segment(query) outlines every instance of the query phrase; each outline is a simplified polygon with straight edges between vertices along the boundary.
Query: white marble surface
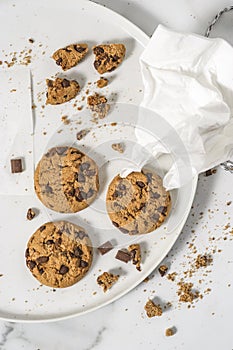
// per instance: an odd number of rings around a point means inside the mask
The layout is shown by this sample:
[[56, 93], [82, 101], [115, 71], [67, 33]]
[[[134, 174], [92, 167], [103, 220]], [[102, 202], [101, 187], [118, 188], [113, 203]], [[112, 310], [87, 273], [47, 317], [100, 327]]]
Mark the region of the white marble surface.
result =
[[[232, 236], [230, 232], [233, 226], [232, 210], [233, 204], [226, 205], [233, 197], [232, 181], [233, 176], [219, 168], [216, 174], [209, 177], [200, 176], [197, 192], [192, 211], [181, 236], [165, 260], [171, 272], [178, 271], [177, 282], [182, 276], [182, 271], [188, 270], [189, 264], [195, 256], [187, 246], [194, 238], [198, 253], [207, 252], [213, 256], [213, 266], [205, 270], [198, 270], [194, 277], [194, 286], [204, 295], [203, 299], [194, 303], [195, 308], [188, 309], [186, 304], [179, 305], [178, 300], [176, 283], [160, 277], [156, 270], [149, 281], [140, 285], [130, 293], [116, 302], [104, 308], [81, 317], [61, 322], [45, 324], [16, 324], [4, 322], [0, 322], [0, 350], [56, 350], [76, 350], [107, 349], [116, 350], [120, 348], [157, 350], [192, 349], [233, 350], [232, 321], [233, 300], [232, 295], [233, 277]], [[204, 32], [208, 23], [219, 9], [227, 5], [231, 5], [230, 1], [216, 0], [150, 0], [99, 0], [98, 2], [122, 14], [143, 29], [150, 36], [158, 23], [162, 23], [175, 29], [200, 33]], [[172, 307], [164, 312], [163, 317], [149, 319], [145, 316], [143, 308], [148, 297], [154, 298], [163, 305], [168, 301], [172, 302]], [[218, 26], [218, 33], [231, 41], [233, 30], [232, 14], [227, 14], [225, 23]], [[175, 335], [169, 338], [164, 335], [165, 329], [172, 326], [176, 327], [177, 331]], [[212, 255], [214, 249], [222, 251]], [[226, 223], [230, 223], [229, 228], [224, 230]], [[203, 293], [208, 288], [212, 289], [209, 293]], [[214, 236], [215, 240], [209, 241], [210, 237]], [[201, 284], [196, 281], [203, 280]], [[189, 282], [189, 277], [184, 280]]]

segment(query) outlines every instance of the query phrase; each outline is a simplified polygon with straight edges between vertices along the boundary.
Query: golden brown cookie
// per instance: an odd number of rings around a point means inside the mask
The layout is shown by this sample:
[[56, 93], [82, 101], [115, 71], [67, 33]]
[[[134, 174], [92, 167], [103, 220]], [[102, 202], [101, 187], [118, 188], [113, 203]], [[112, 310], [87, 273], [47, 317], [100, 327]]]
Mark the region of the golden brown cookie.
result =
[[58, 49], [53, 55], [52, 57], [55, 61], [57, 65], [61, 66], [61, 68], [65, 71], [77, 65], [86, 55], [88, 51], [88, 45], [84, 43], [79, 43], [81, 44], [75, 44], [67, 46], [63, 48]]
[[162, 180], [158, 175], [148, 170], [144, 170], [141, 172], [134, 172], [130, 174], [125, 178], [122, 178], [118, 175], [113, 179], [108, 188], [106, 200], [108, 214], [114, 226], [118, 228], [121, 232], [132, 235], [137, 234], [143, 234], [148, 233], [154, 230], [162, 224], [169, 213], [171, 204], [170, 194], [163, 188]]
[[87, 101], [88, 108], [92, 111], [94, 117], [102, 119], [105, 118], [109, 111], [111, 105], [107, 104], [107, 100], [108, 101], [106, 97], [96, 93], [93, 95], [88, 96]]
[[69, 80], [64, 78], [57, 78], [54, 80], [48, 79], [46, 80], [47, 88], [47, 99], [46, 104], [57, 105], [57, 104], [61, 104], [67, 102], [72, 99], [77, 95], [80, 90], [80, 87], [77, 81], [73, 80]]
[[111, 44], [107, 45], [103, 44], [103, 45], [94, 46], [93, 48], [93, 52], [95, 55], [94, 67], [98, 72], [99, 74], [103, 74], [107, 72], [111, 72], [117, 68], [123, 60], [125, 55], [126, 49], [124, 45], [122, 44]]
[[63, 288], [68, 287], [76, 283], [83, 278], [91, 266], [92, 260], [92, 251], [91, 242], [88, 236], [85, 232], [83, 228], [65, 221], [59, 221], [57, 222], [48, 222], [41, 226], [31, 237], [28, 242], [25, 254], [26, 260], [26, 264], [35, 278], [42, 284], [55, 288]]
[[72, 147], [54, 147], [47, 152], [41, 159], [38, 164], [35, 172], [34, 179], [35, 190], [38, 197], [44, 205], [50, 209], [63, 213], [72, 213], [80, 211], [90, 205], [96, 197], [99, 188], [98, 169], [96, 163], [89, 157], [77, 149]]

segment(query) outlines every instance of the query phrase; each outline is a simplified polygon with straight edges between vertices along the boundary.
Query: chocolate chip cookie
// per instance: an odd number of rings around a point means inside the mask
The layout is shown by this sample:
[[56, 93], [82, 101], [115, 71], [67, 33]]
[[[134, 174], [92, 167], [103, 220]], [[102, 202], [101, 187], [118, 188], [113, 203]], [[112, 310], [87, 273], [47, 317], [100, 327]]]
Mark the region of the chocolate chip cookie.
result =
[[122, 44], [111, 44], [107, 45], [103, 44], [102, 45], [94, 46], [93, 48], [93, 52], [95, 55], [94, 67], [98, 72], [99, 74], [103, 74], [107, 72], [111, 72], [117, 68], [123, 60], [125, 55], [126, 49], [124, 45]]
[[54, 147], [44, 154], [37, 166], [34, 177], [35, 190], [38, 197], [45, 206], [55, 211], [63, 213], [72, 213], [80, 211], [90, 205], [96, 197], [99, 188], [98, 169], [96, 163], [89, 157], [77, 149], [72, 147]]
[[141, 172], [134, 172], [130, 174], [125, 178], [122, 178], [118, 175], [113, 179], [108, 188], [106, 200], [108, 214], [114, 226], [118, 228], [123, 233], [132, 235], [137, 234], [143, 234], [148, 233], [154, 230], [162, 224], [169, 213], [171, 205], [171, 200], [169, 192], [166, 191], [162, 184], [162, 179], [156, 174], [148, 170], [144, 170]]
[[69, 101], [75, 97], [79, 93], [80, 89], [80, 87], [77, 81], [73, 80], [69, 80], [64, 78], [57, 78], [54, 80], [48, 79], [46, 80], [47, 88], [47, 99], [46, 104], [48, 104], [55, 105], [64, 103]]
[[88, 51], [88, 45], [84, 43], [79, 43], [81, 44], [75, 44], [67, 46], [63, 48], [58, 49], [53, 55], [52, 57], [55, 61], [57, 65], [61, 66], [61, 68], [65, 71], [77, 65], [86, 55]]
[[88, 236], [85, 232], [83, 228], [65, 221], [59, 221], [57, 222], [50, 222], [43, 225], [32, 235], [28, 242], [25, 254], [26, 260], [26, 264], [35, 278], [42, 284], [55, 288], [63, 288], [68, 287], [76, 283], [83, 278], [91, 266], [92, 260], [92, 251], [91, 242]]

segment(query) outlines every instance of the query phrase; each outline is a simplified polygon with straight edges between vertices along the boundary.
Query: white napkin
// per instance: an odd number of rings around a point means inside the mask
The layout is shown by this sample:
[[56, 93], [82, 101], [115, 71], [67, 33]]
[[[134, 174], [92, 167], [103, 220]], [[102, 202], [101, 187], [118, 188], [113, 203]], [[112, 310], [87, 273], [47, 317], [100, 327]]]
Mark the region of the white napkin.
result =
[[[142, 106], [154, 111], [178, 134], [183, 144], [191, 163], [191, 168], [193, 175], [200, 173], [221, 163], [228, 159], [233, 146], [233, 48], [225, 41], [221, 39], [210, 39], [194, 34], [178, 33], [159, 25], [146, 48], [140, 58], [142, 73], [145, 89], [145, 93]], [[164, 184], [167, 189], [177, 188], [184, 185], [185, 177], [179, 177], [184, 165], [178, 156], [164, 178]], [[146, 140], [147, 149], [150, 148], [152, 154], [157, 157], [162, 153], [168, 153], [173, 151], [165, 146], [172, 135], [169, 127], [169, 133], [163, 136], [163, 144], [151, 144], [151, 140]], [[137, 137], [140, 144], [144, 142], [138, 133]]]
[[[33, 193], [33, 174], [34, 170], [33, 159], [33, 121], [31, 103], [31, 93], [30, 70], [25, 67], [18, 67], [16, 68], [11, 68], [0, 72], [0, 131], [1, 148], [0, 157], [0, 172], [1, 176], [0, 187], [0, 195], [24, 195]], [[11, 174], [10, 160], [15, 158], [22, 158], [24, 168], [22, 173]]]

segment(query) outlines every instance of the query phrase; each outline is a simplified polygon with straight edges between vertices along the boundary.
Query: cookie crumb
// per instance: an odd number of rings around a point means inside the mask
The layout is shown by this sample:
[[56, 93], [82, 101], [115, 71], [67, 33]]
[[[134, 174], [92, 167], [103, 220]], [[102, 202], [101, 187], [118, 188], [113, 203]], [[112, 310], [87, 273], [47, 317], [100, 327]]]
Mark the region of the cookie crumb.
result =
[[32, 208], [29, 208], [27, 212], [27, 215], [26, 216], [28, 220], [32, 220], [35, 216], [36, 214], [33, 210]]
[[111, 147], [112, 147], [113, 150], [119, 152], [120, 153], [124, 153], [124, 147], [123, 143], [113, 143]]
[[98, 88], [102, 88], [107, 86], [108, 84], [108, 79], [103, 77], [101, 77], [96, 83]]
[[90, 131], [90, 129], [83, 129], [79, 131], [76, 135], [77, 140], [82, 140]]
[[184, 302], [192, 302], [195, 298], [198, 295], [195, 295], [192, 291], [193, 283], [188, 283], [180, 282], [177, 284], [179, 287], [179, 288], [177, 292], [178, 295], [180, 296], [179, 301]]
[[70, 119], [69, 121], [68, 116], [65, 116], [65, 115], [61, 117], [61, 121], [66, 125], [70, 124]]
[[88, 106], [91, 111], [93, 112], [93, 116], [101, 119], [105, 118], [109, 111], [111, 105], [107, 104], [107, 98], [104, 96], [103, 96], [96, 93], [93, 95], [88, 96], [87, 101]]
[[175, 272], [171, 273], [167, 275], [167, 279], [171, 281], [175, 281], [175, 279], [177, 275], [177, 274], [178, 273]]
[[210, 169], [206, 171], [205, 174], [206, 177], [210, 176], [216, 173], [217, 171], [217, 169]]
[[104, 292], [105, 292], [110, 289], [113, 285], [114, 284], [118, 281], [119, 277], [119, 275], [115, 275], [111, 273], [107, 272], [104, 272], [104, 273], [99, 276], [98, 276], [97, 280], [97, 284], [101, 286], [102, 287]]
[[208, 257], [207, 255], [203, 255], [199, 254], [196, 259], [195, 264], [196, 268], [199, 269], [201, 267], [206, 267], [212, 262], [212, 258]]
[[149, 282], [150, 278], [148, 277], [147, 277], [142, 281], [145, 283]]
[[226, 203], [228, 207], [229, 206], [232, 204], [232, 201], [229, 201]]
[[163, 312], [162, 313], [162, 309], [161, 306], [156, 304], [150, 299], [149, 299], [146, 304], [144, 308], [146, 312], [146, 313], [149, 318], [157, 316], [161, 316]]
[[32, 38], [30, 38], [28, 39], [29, 43], [34, 43], [35, 40]]
[[175, 332], [173, 328], [168, 328], [165, 330], [165, 334], [167, 337], [172, 336], [176, 333]]
[[141, 261], [141, 252], [140, 245], [138, 244], [133, 244], [128, 247], [128, 250], [130, 253], [132, 261], [133, 264], [136, 265], [136, 269], [139, 271], [141, 271], [141, 265], [140, 267]]
[[164, 275], [165, 275], [168, 269], [169, 268], [165, 265], [161, 265], [158, 269], [159, 272], [162, 278]]

